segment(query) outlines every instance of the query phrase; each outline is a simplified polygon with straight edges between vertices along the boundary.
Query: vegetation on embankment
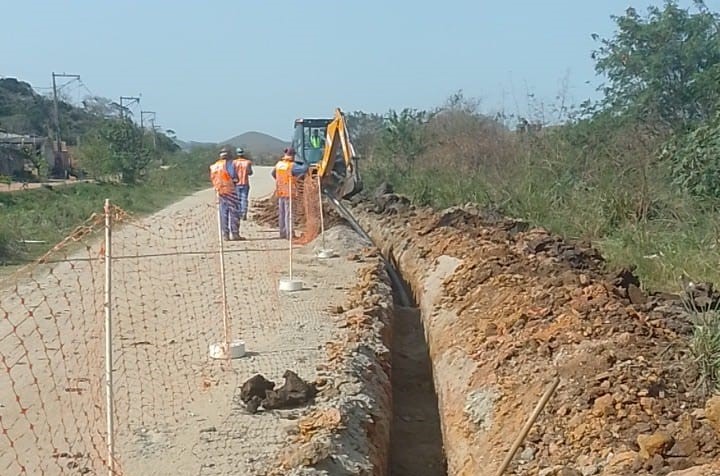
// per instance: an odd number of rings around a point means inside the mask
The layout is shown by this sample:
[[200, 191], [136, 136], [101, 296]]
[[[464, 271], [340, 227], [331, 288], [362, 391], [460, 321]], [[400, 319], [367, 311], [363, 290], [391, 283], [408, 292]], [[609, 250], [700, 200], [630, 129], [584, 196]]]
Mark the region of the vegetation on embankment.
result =
[[[146, 214], [160, 209], [182, 197], [209, 186], [207, 169], [214, 157], [212, 150], [198, 150], [191, 153], [176, 153], [165, 158], [166, 166], [153, 165], [145, 171], [143, 178], [128, 184], [111, 182], [87, 183], [6, 193], [0, 193], [0, 265], [13, 264], [29, 260], [40, 255], [68, 235], [71, 231], [94, 213], [102, 213], [105, 198], [125, 210], [139, 214]], [[44, 240], [44, 244], [22, 244], [23, 240]]]
[[[480, 113], [479, 103], [457, 94], [433, 111], [406, 110], [380, 115], [357, 112], [349, 115], [355, 143], [364, 159], [361, 170], [368, 190], [385, 181], [419, 203], [443, 207], [475, 201], [501, 210], [504, 214], [528, 220], [570, 239], [590, 240], [601, 249], [611, 265], [634, 265], [645, 286], [657, 290], [677, 290], [682, 274], [691, 280], [720, 282], [720, 251], [718, 245], [720, 189], [720, 20], [699, 1], [691, 12], [670, 1], [660, 8], [650, 8], [645, 16], [631, 9], [615, 19], [618, 31], [611, 39], [599, 39], [599, 49], [593, 53], [598, 73], [606, 77], [603, 100], [571, 110], [562, 104], [555, 108], [552, 120], [540, 113], [531, 121], [515, 116], [490, 116]], [[543, 111], [553, 109], [531, 101], [532, 110]], [[512, 118], [518, 122], [514, 131], [506, 126]]]

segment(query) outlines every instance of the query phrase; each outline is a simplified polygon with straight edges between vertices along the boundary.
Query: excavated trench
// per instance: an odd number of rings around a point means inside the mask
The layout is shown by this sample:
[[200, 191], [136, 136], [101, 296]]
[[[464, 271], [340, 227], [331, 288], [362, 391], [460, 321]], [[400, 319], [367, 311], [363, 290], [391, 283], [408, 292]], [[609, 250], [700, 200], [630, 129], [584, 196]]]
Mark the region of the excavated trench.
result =
[[[428, 441], [442, 442], [447, 468], [433, 474], [468, 476], [497, 474], [522, 428], [550, 384], [557, 379], [561, 382], [520, 446], [504, 475], [581, 476], [591, 475], [610, 476], [641, 475], [702, 476], [720, 474], [720, 422], [706, 416], [716, 413], [699, 384], [688, 347], [689, 321], [679, 298], [643, 292], [636, 277], [629, 270], [606, 270], [600, 253], [585, 244], [567, 243], [547, 231], [470, 206], [440, 212], [411, 206], [405, 198], [389, 193], [352, 206], [352, 214], [411, 287], [418, 306], [409, 316], [398, 313], [393, 328], [398, 335], [393, 341], [393, 390], [395, 414], [402, 419], [403, 388], [395, 382], [428, 366], [427, 377], [417, 375], [416, 382], [434, 380], [441, 436]], [[427, 342], [427, 364], [412, 366], [408, 372], [396, 356], [407, 348], [403, 338], [404, 324], [422, 326]], [[421, 430], [406, 426], [401, 434], [397, 418], [392, 427], [391, 457], [402, 457], [403, 434]], [[419, 462], [415, 474], [431, 474]], [[413, 439], [418, 455], [424, 443]], [[440, 445], [432, 444], [426, 447], [426, 455]]]
[[443, 476], [447, 474], [446, 465], [443, 449], [437, 396], [435, 392], [430, 358], [419, 308], [403, 306], [396, 299], [393, 318], [391, 347], [392, 369], [391, 373], [393, 413], [390, 435], [390, 476]]
[[[443, 444], [440, 414], [433, 376], [433, 368], [421, 311], [414, 299], [414, 290], [401, 274], [393, 256], [384, 253], [385, 273], [392, 284], [393, 298], [393, 313], [391, 324], [390, 350], [391, 354], [392, 416], [390, 432], [389, 463], [389, 476], [443, 476], [448, 474]], [[374, 242], [373, 238], [357, 221], [350, 211], [334, 199], [335, 210], [362, 236], [369, 242]]]
[[[320, 408], [300, 424], [300, 434], [308, 440], [285, 467], [328, 469], [324, 472], [283, 472], [277, 474], [420, 475], [476, 476], [497, 474], [517, 436], [551, 381], [561, 381], [503, 475], [576, 476], [720, 476], [720, 416], [720, 400], [714, 408], [699, 384], [687, 343], [692, 330], [681, 301], [671, 296], [644, 293], [630, 270], [607, 271], [598, 252], [582, 244], [569, 244], [548, 232], [468, 206], [440, 212], [414, 207], [401, 197], [387, 193], [373, 202], [360, 202], [350, 207], [360, 233], [374, 242], [393, 267], [383, 265], [377, 250], [371, 247], [349, 259], [367, 263], [338, 316], [338, 337], [329, 345], [328, 365], [324, 365], [325, 380], [338, 383], [321, 392]], [[343, 473], [336, 468], [354, 460], [363, 464]], [[711, 289], [705, 299], [720, 302]]]

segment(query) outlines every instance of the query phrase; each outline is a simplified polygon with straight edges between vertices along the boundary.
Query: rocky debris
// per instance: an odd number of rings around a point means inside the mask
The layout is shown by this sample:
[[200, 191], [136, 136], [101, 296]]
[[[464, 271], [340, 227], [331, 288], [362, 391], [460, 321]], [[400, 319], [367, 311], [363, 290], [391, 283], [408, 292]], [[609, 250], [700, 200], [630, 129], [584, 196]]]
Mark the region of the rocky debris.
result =
[[[277, 199], [274, 195], [268, 198], [254, 202], [250, 212], [251, 217], [258, 223], [262, 225], [274, 227], [278, 227], [278, 210]], [[324, 224], [327, 231], [337, 225], [345, 224], [345, 221], [327, 201], [323, 202]], [[303, 231], [303, 227], [305, 224], [305, 209], [301, 201], [299, 207], [294, 201], [294, 224], [299, 231]]]
[[720, 461], [715, 463], [709, 464], [701, 466], [698, 466], [678, 471], [674, 471], [668, 474], [668, 476], [720, 476]]
[[667, 452], [675, 443], [674, 439], [666, 433], [658, 432], [651, 435], [639, 435], [637, 438], [637, 443], [640, 449], [639, 453], [641, 457], [648, 459], [652, 458], [658, 455], [664, 456]]
[[713, 428], [717, 433], [718, 437], [720, 437], [720, 396], [715, 396], [708, 400], [705, 406], [705, 417], [710, 423]]
[[686, 283], [684, 291], [686, 296], [687, 305], [693, 309], [700, 311], [706, 311], [720, 308], [720, 292], [714, 289], [713, 283]]
[[[391, 251], [424, 308], [426, 331], [435, 364], [445, 361], [457, 363], [434, 374], [444, 396], [441, 411], [447, 426], [448, 467], [486, 469], [482, 462], [501, 458], [536, 401], [531, 395], [542, 393], [542, 384], [557, 375], [562, 382], [526, 439], [535, 451], [531, 460], [515, 459], [515, 474], [554, 474], [562, 470], [603, 476], [637, 474], [666, 474], [704, 464], [720, 456], [720, 442], [709, 420], [700, 414], [706, 399], [688, 342], [692, 325], [681, 296], [646, 292], [631, 268], [609, 271], [599, 253], [587, 243], [568, 243], [543, 229], [526, 227], [513, 220], [467, 205], [436, 213], [429, 209], [410, 206], [393, 194], [384, 194], [381, 203], [399, 204], [391, 210], [375, 201], [353, 207], [354, 214], [376, 240]], [[491, 384], [501, 396], [494, 404], [492, 423], [487, 430], [479, 429], [463, 409], [466, 396]], [[716, 299], [716, 292], [707, 286], [696, 285], [689, 290], [695, 303], [705, 307]], [[451, 274], [438, 282], [428, 278], [444, 259], [460, 262]], [[459, 362], [472, 362], [475, 370], [458, 382]], [[432, 302], [423, 300], [423, 292], [436, 297]]]
[[387, 182], [382, 182], [376, 189], [373, 196], [378, 199], [385, 195], [390, 194], [394, 192], [393, 188], [391, 184]]
[[256, 374], [245, 382], [242, 386], [240, 395], [242, 402], [247, 403], [253, 400], [257, 399], [261, 400], [265, 398], [266, 392], [274, 389], [275, 383], [266, 379], [265, 377], [259, 374]]
[[317, 392], [314, 384], [307, 383], [291, 370], [286, 370], [283, 376], [286, 382], [280, 387], [274, 390], [275, 384], [259, 374], [250, 378], [242, 385], [240, 397], [249, 413], [256, 413], [260, 407], [266, 410], [292, 408], [306, 404], [311, 401]]
[[390, 429], [392, 415], [391, 398], [389, 338], [391, 317], [393, 310], [392, 289], [379, 253], [374, 249], [365, 249], [361, 252], [366, 262], [358, 273], [358, 279], [347, 294], [347, 302], [335, 309], [336, 315], [329, 317], [337, 321], [337, 331], [333, 339], [326, 344], [324, 361], [317, 366], [316, 386], [319, 390], [309, 411], [299, 419], [290, 434], [286, 450], [277, 463], [265, 474], [269, 476], [342, 474], [351, 475], [384, 474], [388, 466]]
[[337, 408], [324, 408], [326, 409], [316, 410], [300, 420], [298, 424], [298, 439], [304, 443], [312, 440], [313, 436], [322, 430], [334, 431], [340, 429], [342, 425], [342, 416], [340, 412]]
[[277, 227], [278, 225], [278, 212], [277, 197], [273, 196], [253, 203], [253, 205], [250, 209], [250, 215], [258, 224]]

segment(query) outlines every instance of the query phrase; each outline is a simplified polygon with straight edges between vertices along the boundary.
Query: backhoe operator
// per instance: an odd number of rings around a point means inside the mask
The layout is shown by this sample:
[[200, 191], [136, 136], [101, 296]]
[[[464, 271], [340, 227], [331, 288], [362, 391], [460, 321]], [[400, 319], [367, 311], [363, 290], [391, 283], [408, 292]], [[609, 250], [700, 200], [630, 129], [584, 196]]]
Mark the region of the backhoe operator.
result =
[[310, 144], [313, 149], [318, 149], [322, 147], [324, 140], [319, 136], [318, 129], [314, 129], [310, 138]]

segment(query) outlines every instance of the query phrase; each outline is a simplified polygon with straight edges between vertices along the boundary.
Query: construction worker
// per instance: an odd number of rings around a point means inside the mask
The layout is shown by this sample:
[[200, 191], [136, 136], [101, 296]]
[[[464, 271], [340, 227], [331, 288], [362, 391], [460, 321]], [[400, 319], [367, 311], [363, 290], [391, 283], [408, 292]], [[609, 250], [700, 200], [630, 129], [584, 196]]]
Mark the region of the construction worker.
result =
[[238, 235], [239, 227], [238, 198], [236, 188], [237, 174], [230, 148], [224, 147], [220, 151], [219, 158], [214, 164], [210, 166], [210, 177], [214, 188], [218, 194], [219, 198], [220, 216], [221, 227], [224, 240], [236, 241], [243, 238]]
[[239, 215], [241, 220], [247, 220], [248, 202], [250, 184], [249, 183], [249, 177], [253, 174], [252, 163], [249, 159], [244, 156], [244, 150], [241, 148], [237, 148], [236, 153], [237, 156], [234, 162], [237, 178], [236, 185], [236, 189], [239, 202]]
[[290, 231], [290, 219], [291, 221], [289, 202], [291, 195], [295, 198], [297, 177], [304, 175], [308, 169], [308, 164], [295, 162], [295, 150], [291, 147], [286, 149], [284, 155], [278, 163], [276, 164], [271, 173], [276, 182], [276, 188], [275, 193], [278, 198], [279, 228], [280, 237], [293, 239], [289, 236]]
[[318, 129], [314, 129], [310, 138], [310, 144], [313, 149], [320, 149], [323, 143], [325, 141], [319, 136]]

